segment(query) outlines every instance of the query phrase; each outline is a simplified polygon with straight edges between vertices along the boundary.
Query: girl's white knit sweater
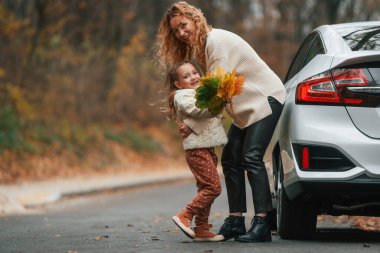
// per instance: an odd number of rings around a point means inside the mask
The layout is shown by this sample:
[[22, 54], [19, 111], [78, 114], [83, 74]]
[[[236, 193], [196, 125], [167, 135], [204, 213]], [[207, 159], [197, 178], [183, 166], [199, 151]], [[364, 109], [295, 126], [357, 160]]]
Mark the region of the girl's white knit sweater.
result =
[[[207, 72], [214, 72], [217, 66], [223, 67], [225, 71], [229, 72], [236, 68], [237, 74], [245, 76], [245, 81], [243, 87], [243, 91], [241, 95], [233, 97], [233, 112], [228, 104], [225, 108], [234, 121], [234, 124], [240, 128], [244, 128], [264, 118], [272, 113], [270, 106], [267, 100], [268, 96], [272, 96], [278, 101], [283, 104], [286, 97], [286, 90], [281, 80], [257, 54], [251, 46], [247, 42], [237, 35], [228, 31], [217, 29], [213, 29], [208, 33], [205, 51], [206, 55]], [[189, 128], [200, 130], [202, 126], [195, 125], [190, 122]]]
[[222, 116], [213, 117], [209, 111], [200, 109], [195, 106], [195, 93], [196, 93], [194, 89], [182, 89], [176, 91], [174, 98], [174, 103], [177, 114], [178, 119], [188, 125], [190, 121], [192, 125], [197, 125], [201, 130], [199, 131], [193, 129], [193, 133], [183, 140], [183, 147], [185, 150], [199, 148], [207, 148], [221, 146], [227, 143], [227, 139], [221, 118]]

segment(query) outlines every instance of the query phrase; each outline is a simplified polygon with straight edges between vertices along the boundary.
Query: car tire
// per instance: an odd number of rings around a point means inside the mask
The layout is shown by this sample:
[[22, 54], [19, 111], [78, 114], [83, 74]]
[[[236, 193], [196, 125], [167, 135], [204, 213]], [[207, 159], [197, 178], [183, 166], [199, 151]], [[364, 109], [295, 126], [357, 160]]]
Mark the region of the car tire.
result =
[[272, 231], [276, 231], [277, 229], [277, 214], [276, 209], [273, 209], [273, 210], [267, 213], [267, 215], [270, 227]]
[[[280, 179], [282, 177], [278, 176], [277, 179], [277, 231], [279, 236], [283, 239], [310, 239], [314, 234], [316, 226], [317, 218], [316, 212], [312, 206], [304, 202], [300, 202], [290, 201], [287, 196], [284, 190], [283, 185]], [[279, 173], [282, 173], [282, 168], [280, 167]], [[281, 159], [279, 163], [281, 166]]]
[[[274, 207], [272, 211], [268, 212], [267, 215], [269, 221], [270, 227], [272, 231], [277, 231], [277, 222], [276, 197], [274, 193], [272, 193], [272, 206]], [[277, 191], [277, 179], [278, 163], [276, 157], [278, 157], [278, 152], [274, 151], [274, 152], [272, 155], [272, 176], [274, 187], [274, 191]], [[276, 150], [279, 148], [275, 149]]]

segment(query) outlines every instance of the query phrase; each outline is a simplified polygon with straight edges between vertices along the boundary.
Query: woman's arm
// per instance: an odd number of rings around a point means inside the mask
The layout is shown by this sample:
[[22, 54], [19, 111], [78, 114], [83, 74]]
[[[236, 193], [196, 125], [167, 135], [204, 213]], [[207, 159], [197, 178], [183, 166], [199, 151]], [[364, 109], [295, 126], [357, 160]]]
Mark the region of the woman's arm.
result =
[[227, 72], [231, 72], [234, 67], [229, 65], [229, 57], [227, 54], [226, 46], [227, 47], [231, 46], [226, 41], [222, 41], [223, 37], [213, 35], [211, 32], [207, 40], [207, 44], [205, 49], [206, 51], [206, 55], [207, 71], [210, 72], [215, 72], [215, 71], [217, 67], [221, 67]]

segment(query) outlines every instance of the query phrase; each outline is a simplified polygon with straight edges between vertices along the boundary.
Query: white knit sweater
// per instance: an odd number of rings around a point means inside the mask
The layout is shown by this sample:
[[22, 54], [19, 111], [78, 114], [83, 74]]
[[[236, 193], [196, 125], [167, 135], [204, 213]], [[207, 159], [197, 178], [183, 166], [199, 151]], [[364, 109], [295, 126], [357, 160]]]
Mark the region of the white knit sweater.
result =
[[[232, 101], [233, 107], [233, 112], [228, 104], [225, 109], [234, 121], [234, 124], [241, 128], [246, 127], [264, 118], [272, 113], [267, 97], [271, 96], [283, 104], [286, 97], [286, 91], [282, 82], [279, 78], [257, 54], [251, 46], [239, 36], [231, 32], [219, 29], [213, 29], [208, 33], [206, 45], [206, 59], [207, 71], [214, 72], [217, 66], [223, 67], [225, 71], [229, 72], [236, 68], [237, 74], [245, 76], [245, 81], [243, 87], [243, 91], [241, 95], [233, 97]], [[187, 126], [193, 129], [204, 127], [192, 124]]]
[[191, 122], [191, 124], [197, 125], [201, 130], [197, 131], [197, 129], [192, 132], [188, 137], [183, 140], [183, 146], [185, 150], [199, 148], [207, 148], [221, 146], [227, 143], [227, 139], [221, 119], [221, 115], [214, 117], [206, 110], [199, 109], [195, 105], [195, 89], [182, 89], [176, 91], [174, 98], [174, 103], [176, 110], [178, 119], [182, 121], [187, 125]]

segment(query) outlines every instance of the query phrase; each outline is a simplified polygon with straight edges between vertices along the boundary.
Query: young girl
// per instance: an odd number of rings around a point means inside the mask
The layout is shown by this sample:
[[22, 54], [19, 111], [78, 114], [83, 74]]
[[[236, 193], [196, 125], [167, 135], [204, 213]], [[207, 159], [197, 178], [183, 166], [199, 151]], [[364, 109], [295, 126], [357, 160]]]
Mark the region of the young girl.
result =
[[[200, 83], [200, 75], [194, 65], [189, 62], [183, 62], [173, 67], [169, 73], [166, 81], [169, 88], [169, 107], [172, 117], [176, 120], [193, 125], [198, 125], [202, 131], [195, 131], [183, 140], [183, 145], [186, 155], [186, 161], [196, 180], [196, 185], [198, 189], [198, 193], [188, 205], [179, 213], [172, 218], [176, 225], [189, 237], [196, 241], [221, 241], [225, 238], [221, 235], [217, 235], [209, 230], [212, 226], [208, 221], [209, 216], [212, 203], [221, 192], [221, 185], [217, 170], [217, 157], [214, 151], [214, 147], [223, 145], [227, 143], [227, 138], [221, 120], [221, 115], [214, 117], [206, 110], [201, 110], [195, 106], [195, 89], [199, 87]], [[193, 231], [191, 225], [193, 217], [195, 218], [195, 226]]]

